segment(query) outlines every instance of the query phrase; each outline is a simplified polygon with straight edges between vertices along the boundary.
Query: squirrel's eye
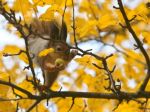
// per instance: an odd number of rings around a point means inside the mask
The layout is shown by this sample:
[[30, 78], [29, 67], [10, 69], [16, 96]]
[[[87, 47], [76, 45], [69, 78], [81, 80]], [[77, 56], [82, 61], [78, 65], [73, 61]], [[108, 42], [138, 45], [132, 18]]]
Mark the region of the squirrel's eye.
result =
[[62, 51], [62, 48], [60, 46], [55, 49], [58, 51]]

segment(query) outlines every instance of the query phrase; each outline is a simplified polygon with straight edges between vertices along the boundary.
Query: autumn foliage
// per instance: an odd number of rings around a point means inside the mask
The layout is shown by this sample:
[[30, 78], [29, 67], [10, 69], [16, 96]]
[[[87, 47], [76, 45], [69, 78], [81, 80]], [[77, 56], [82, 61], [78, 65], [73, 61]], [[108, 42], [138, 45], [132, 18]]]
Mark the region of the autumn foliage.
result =
[[[32, 112], [109, 112], [113, 111], [118, 112], [148, 112], [150, 107], [149, 97], [150, 99], [150, 85], [149, 81], [150, 77], [150, 56], [149, 58], [150, 50], [150, 2], [147, 0], [138, 0], [139, 2], [135, 4], [133, 0], [127, 0], [130, 2], [124, 2], [124, 0], [73, 0], [15, 0], [11, 2], [8, 0], [0, 0], [0, 17], [4, 19], [7, 23], [4, 27], [5, 30], [17, 36], [18, 40], [21, 39], [24, 41], [24, 47], [19, 47], [19, 45], [6, 44], [0, 51], [0, 112], [22, 112], [26, 111], [33, 106]], [[36, 18], [47, 21], [53, 19], [55, 15], [62, 15], [64, 20], [66, 23], [68, 31], [68, 36], [67, 36], [70, 49], [74, 49], [78, 50], [78, 54], [69, 64], [67, 68], [59, 73], [59, 76], [51, 88], [47, 91], [40, 93], [36, 87], [42, 85], [43, 81], [42, 71], [33, 63], [28, 51], [27, 34], [30, 34], [31, 29], [30, 24], [33, 18]], [[43, 51], [38, 55], [43, 56], [47, 53], [53, 52], [52, 47]], [[6, 59], [13, 63], [10, 68], [9, 62], [5, 63]], [[8, 38], [6, 37], [0, 37], [0, 38]], [[34, 102], [36, 102], [33, 107]]]

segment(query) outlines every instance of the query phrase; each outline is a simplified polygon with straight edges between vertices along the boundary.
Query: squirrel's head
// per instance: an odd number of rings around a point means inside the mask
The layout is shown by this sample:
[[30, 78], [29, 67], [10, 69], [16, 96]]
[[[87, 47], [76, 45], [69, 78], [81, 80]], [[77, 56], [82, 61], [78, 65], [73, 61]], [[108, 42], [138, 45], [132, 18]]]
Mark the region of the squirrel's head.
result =
[[[32, 23], [31, 24], [32, 31], [34, 32], [34, 35], [31, 35], [29, 38], [29, 46], [30, 52], [32, 52], [34, 54], [35, 58], [36, 61], [38, 65], [39, 65], [44, 69], [50, 72], [59, 71], [65, 68], [68, 63], [74, 56], [73, 57], [73, 53], [70, 52], [70, 47], [69, 49], [67, 42], [66, 44], [67, 32], [67, 28], [65, 22], [61, 19], [53, 19], [49, 21], [43, 21], [38, 19], [34, 19]], [[54, 50], [54, 52], [49, 53], [45, 56], [41, 57], [38, 57], [38, 55], [43, 49], [53, 48]], [[75, 53], [74, 54], [75, 56]]]

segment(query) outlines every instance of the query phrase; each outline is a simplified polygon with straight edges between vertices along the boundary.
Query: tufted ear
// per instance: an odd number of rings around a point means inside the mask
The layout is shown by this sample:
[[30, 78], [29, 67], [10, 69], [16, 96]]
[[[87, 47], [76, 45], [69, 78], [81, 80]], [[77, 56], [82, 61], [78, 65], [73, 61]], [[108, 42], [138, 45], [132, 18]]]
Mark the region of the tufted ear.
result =
[[49, 21], [44, 21], [34, 18], [31, 24], [32, 28], [33, 31], [38, 33], [38, 34], [50, 36], [49, 37], [54, 40], [59, 40], [65, 42], [66, 42], [67, 34], [67, 27], [64, 21], [62, 21], [62, 18], [59, 18], [53, 19]]
[[60, 28], [58, 27], [60, 27], [57, 23], [57, 22], [53, 20], [54, 21], [50, 21], [49, 23], [49, 27], [48, 25], [49, 29], [49, 34], [51, 39], [55, 40], [59, 40], [59, 32]]
[[62, 23], [62, 27], [61, 27], [59, 35], [60, 39], [61, 40], [65, 42], [66, 42], [67, 36], [67, 27], [64, 21]]
[[50, 36], [52, 39], [59, 40], [66, 42], [67, 34], [67, 29], [66, 25], [64, 21], [62, 23], [62, 19], [60, 23], [58, 20], [51, 20], [49, 23]]

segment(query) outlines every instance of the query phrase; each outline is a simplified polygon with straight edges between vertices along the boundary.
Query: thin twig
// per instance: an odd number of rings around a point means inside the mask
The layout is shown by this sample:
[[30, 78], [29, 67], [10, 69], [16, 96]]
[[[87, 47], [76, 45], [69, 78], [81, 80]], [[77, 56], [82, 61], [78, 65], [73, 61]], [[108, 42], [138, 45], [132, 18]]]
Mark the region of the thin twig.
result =
[[76, 37], [76, 30], [75, 19], [75, 15], [74, 11], [75, 13], [74, 8], [74, 1], [72, 0], [73, 13], [73, 27], [72, 25], [73, 30], [74, 40], [76, 48], [78, 45]]
[[150, 60], [148, 55], [146, 51], [143, 46], [142, 42], [141, 42], [132, 28], [130, 24], [130, 21], [127, 16], [122, 3], [122, 0], [118, 0], [118, 2], [119, 8], [124, 19], [126, 24], [126, 26], [128, 30], [132, 35], [137, 44], [138, 47], [141, 51], [144, 57], [147, 64], [147, 70], [148, 68], [147, 73], [147, 74], [142, 84], [139, 89], [139, 92], [144, 91], [150, 78]]
[[38, 100], [29, 108], [28, 109], [26, 112], [30, 112], [33, 108], [41, 102], [41, 98], [40, 100]]
[[[64, 23], [64, 19], [65, 13], [67, 6], [67, 0], [65, 0], [65, 4], [62, 16], [62, 26]], [[61, 40], [61, 35], [62, 35], [63, 28], [61, 26], [61, 30], [59, 38], [60, 38], [60, 39], [57, 40]]]
[[17, 102], [16, 111], [17, 112], [18, 112], [19, 108], [19, 102]]
[[68, 111], [69, 112], [70, 112], [73, 107], [73, 106], [75, 103], [75, 98], [73, 96], [72, 101], [72, 103]]
[[23, 53], [26, 53], [26, 51], [22, 50], [21, 49], [18, 53], [14, 54], [3, 53], [4, 58], [5, 57], [10, 56], [15, 56], [19, 55]]

